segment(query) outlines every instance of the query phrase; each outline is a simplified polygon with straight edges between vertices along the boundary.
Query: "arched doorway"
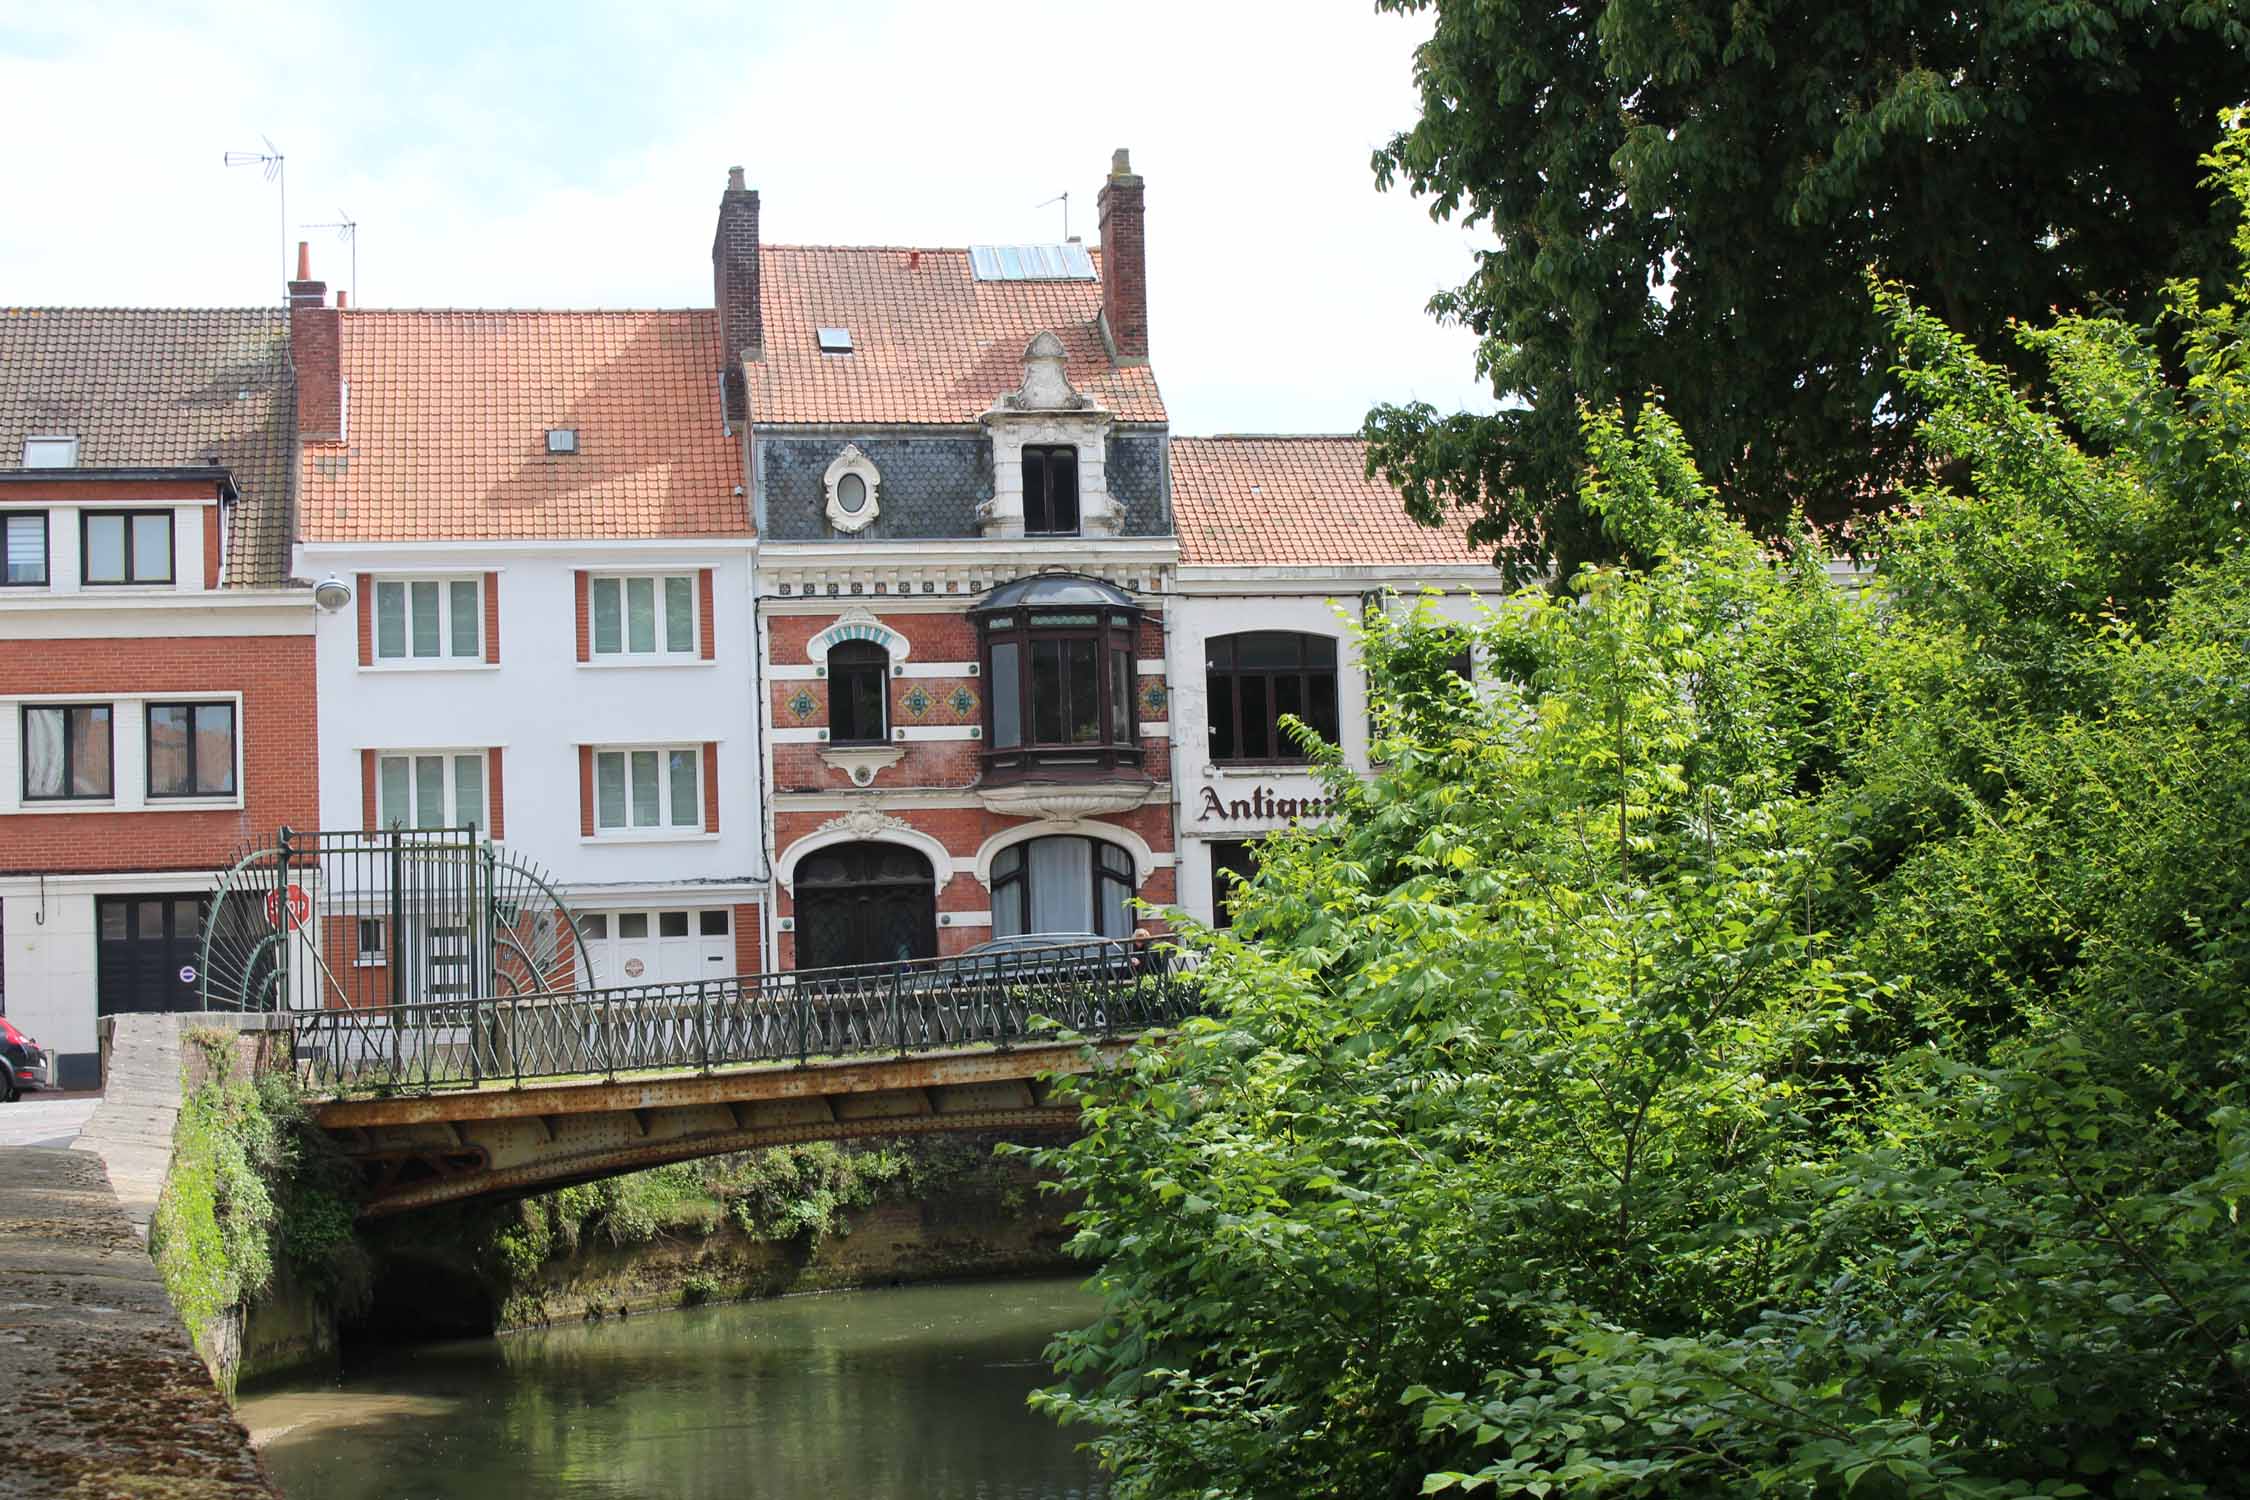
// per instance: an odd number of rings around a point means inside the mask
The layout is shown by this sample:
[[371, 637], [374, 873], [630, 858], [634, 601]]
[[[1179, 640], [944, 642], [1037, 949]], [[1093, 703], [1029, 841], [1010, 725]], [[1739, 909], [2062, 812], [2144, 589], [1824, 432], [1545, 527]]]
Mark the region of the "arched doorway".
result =
[[807, 855], [797, 867], [794, 883], [797, 968], [812, 968], [935, 957], [935, 888], [930, 860], [919, 851], [899, 844], [862, 842], [833, 846]]

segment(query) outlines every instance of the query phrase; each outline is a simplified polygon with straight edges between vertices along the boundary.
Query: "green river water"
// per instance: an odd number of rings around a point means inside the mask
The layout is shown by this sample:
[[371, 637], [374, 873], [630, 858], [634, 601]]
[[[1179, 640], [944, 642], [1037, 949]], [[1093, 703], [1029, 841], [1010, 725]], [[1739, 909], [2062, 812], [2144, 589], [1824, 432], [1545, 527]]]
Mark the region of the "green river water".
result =
[[902, 1288], [647, 1314], [623, 1320], [394, 1350], [348, 1363], [341, 1379], [259, 1390], [238, 1407], [288, 1500], [491, 1500], [616, 1497], [808, 1497], [835, 1500], [1099, 1500], [1107, 1490], [1071, 1432], [1025, 1410], [1024, 1395], [1051, 1378], [1040, 1352], [1055, 1331], [1088, 1323], [1099, 1305], [1071, 1279]]

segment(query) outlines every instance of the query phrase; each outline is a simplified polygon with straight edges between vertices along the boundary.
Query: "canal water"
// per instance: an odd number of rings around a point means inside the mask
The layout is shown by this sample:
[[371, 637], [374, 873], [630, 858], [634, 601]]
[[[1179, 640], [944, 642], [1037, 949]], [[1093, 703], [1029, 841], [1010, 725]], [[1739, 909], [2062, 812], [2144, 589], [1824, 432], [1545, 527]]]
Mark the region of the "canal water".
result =
[[1040, 1352], [1056, 1331], [1090, 1323], [1099, 1305], [1072, 1280], [1037, 1280], [893, 1289], [694, 1309], [396, 1350], [349, 1363], [340, 1379], [258, 1391], [238, 1406], [287, 1500], [503, 1500], [830, 1496], [867, 1500], [1100, 1500], [1108, 1491], [1092, 1462], [1075, 1448], [1084, 1435], [1026, 1411], [1025, 1394], [1052, 1378]]

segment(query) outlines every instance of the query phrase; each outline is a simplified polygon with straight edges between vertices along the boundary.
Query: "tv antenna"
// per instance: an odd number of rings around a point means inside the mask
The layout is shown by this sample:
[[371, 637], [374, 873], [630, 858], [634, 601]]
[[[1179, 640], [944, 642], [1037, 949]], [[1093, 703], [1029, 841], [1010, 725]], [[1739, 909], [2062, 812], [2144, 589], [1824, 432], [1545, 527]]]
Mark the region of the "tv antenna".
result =
[[1063, 214], [1063, 238], [1066, 243], [1069, 239], [1069, 205], [1070, 194], [1067, 190], [1056, 196], [1033, 206], [1037, 208], [1042, 208], [1057, 203], [1061, 203]]
[[265, 151], [226, 151], [223, 156], [224, 165], [231, 167], [255, 165], [261, 167], [265, 180], [276, 183], [281, 201], [279, 219], [284, 260], [284, 279], [285, 289], [290, 273], [286, 208], [285, 157], [270, 139], [261, 134]]
[[350, 286], [351, 299], [355, 304], [360, 300], [356, 282], [357, 224], [347, 209], [339, 209], [340, 220], [336, 222], [300, 225], [306, 229], [331, 229], [336, 231], [339, 239], [349, 243], [351, 255]]

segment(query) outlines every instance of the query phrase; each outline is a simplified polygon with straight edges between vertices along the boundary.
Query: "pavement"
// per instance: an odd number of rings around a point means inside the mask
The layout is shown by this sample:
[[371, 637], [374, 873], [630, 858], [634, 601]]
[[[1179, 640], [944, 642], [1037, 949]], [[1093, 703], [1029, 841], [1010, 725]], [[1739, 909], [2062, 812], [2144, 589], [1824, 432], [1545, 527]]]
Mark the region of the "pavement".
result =
[[[19, 1145], [0, 1150], [0, 1333], [0, 1491], [30, 1500], [136, 1496], [204, 1500], [272, 1500], [275, 1495], [245, 1432], [214, 1385], [169, 1301], [159, 1275], [113, 1193], [101, 1158], [89, 1152]], [[54, 1115], [31, 1130], [60, 1130], [60, 1116], [83, 1101], [59, 1100], [0, 1108], [0, 1115]]]
[[180, 1034], [183, 1017], [175, 1014], [135, 1014], [116, 1017], [103, 1096], [77, 1140], [78, 1149], [99, 1153], [124, 1215], [144, 1243], [170, 1164], [173, 1130], [181, 1098]]
[[92, 1116], [101, 1098], [99, 1092], [62, 1094], [30, 1093], [14, 1104], [0, 1105], [0, 1148], [19, 1146], [68, 1149]]

